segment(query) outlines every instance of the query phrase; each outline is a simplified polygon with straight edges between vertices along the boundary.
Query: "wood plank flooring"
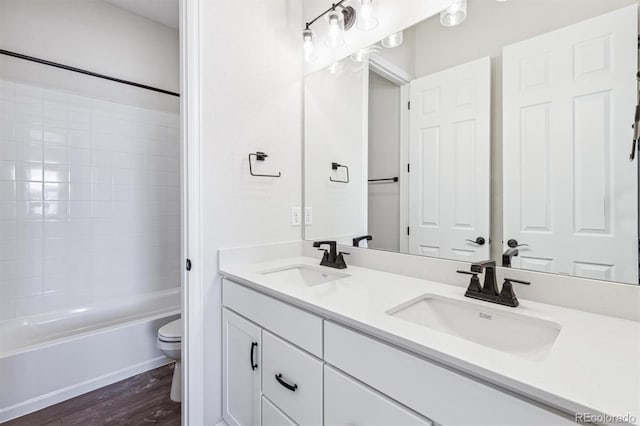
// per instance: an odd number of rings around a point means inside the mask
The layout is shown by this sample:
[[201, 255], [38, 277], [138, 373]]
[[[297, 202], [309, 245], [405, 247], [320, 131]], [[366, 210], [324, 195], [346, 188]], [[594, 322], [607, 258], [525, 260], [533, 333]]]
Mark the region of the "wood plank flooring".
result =
[[170, 364], [138, 375], [60, 403], [2, 424], [5, 426], [67, 426], [78, 425], [87, 426], [110, 425], [148, 425], [179, 426], [181, 422], [181, 404], [171, 401], [169, 396], [174, 364]]

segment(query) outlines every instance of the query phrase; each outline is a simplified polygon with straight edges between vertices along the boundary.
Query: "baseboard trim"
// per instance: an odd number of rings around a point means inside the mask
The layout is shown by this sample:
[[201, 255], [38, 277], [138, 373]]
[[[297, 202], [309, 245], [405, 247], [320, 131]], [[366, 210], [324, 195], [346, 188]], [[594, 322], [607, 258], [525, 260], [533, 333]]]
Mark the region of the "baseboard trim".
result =
[[75, 397], [111, 384], [150, 370], [169, 364], [174, 361], [162, 355], [161, 356], [150, 360], [82, 382], [48, 393], [0, 410], [0, 423], [14, 419]]

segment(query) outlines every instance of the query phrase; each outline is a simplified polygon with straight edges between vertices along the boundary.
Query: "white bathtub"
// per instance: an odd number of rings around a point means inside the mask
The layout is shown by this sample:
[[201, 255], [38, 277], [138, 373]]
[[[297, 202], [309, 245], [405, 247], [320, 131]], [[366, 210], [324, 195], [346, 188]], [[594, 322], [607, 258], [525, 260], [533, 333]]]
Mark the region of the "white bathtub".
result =
[[169, 362], [156, 347], [157, 328], [178, 317], [180, 312], [180, 289], [173, 289], [118, 301], [113, 301], [77, 309], [46, 314], [0, 322], [0, 423], [165, 364]]

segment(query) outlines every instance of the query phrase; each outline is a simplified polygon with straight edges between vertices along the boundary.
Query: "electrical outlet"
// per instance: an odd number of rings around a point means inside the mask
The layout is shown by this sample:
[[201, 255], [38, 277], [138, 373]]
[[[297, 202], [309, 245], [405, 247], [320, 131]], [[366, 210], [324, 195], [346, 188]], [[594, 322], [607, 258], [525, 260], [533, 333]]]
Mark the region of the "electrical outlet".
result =
[[305, 215], [304, 219], [305, 225], [312, 225], [313, 220], [312, 211], [312, 207], [308, 206], [306, 206], [305, 209]]
[[299, 207], [292, 207], [291, 212], [291, 225], [294, 226], [301, 226], [301, 208]]

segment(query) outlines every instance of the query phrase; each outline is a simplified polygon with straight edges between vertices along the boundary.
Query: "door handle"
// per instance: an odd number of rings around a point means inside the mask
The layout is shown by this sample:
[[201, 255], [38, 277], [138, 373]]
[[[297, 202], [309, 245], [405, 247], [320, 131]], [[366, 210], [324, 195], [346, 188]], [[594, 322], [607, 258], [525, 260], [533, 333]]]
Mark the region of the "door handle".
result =
[[468, 239], [466, 239], [466, 241], [479, 246], [482, 246], [486, 244], [486, 239], [482, 237], [478, 237], [474, 240]]
[[517, 240], [513, 239], [509, 239], [507, 242], [508, 247], [512, 248], [523, 247], [527, 247], [530, 245], [526, 244], [519, 244], [519, 242]]
[[254, 342], [251, 343], [250, 352], [250, 363], [252, 371], [255, 371], [257, 368], [258, 366], [259, 365], [254, 362], [254, 352], [258, 345], [258, 343]]
[[297, 384], [292, 385], [286, 382], [283, 378], [282, 374], [280, 373], [279, 373], [275, 375], [275, 379], [284, 387], [293, 392], [295, 392], [298, 388]]

